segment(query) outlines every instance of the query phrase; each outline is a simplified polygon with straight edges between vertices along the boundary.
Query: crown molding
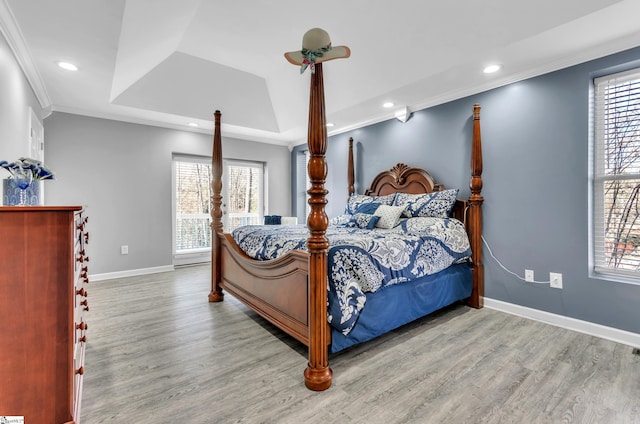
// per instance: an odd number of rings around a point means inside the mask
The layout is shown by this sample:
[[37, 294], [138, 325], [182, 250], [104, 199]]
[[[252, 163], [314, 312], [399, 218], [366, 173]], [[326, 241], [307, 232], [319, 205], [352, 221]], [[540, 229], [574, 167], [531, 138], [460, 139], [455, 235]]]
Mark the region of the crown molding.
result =
[[[138, 117], [125, 114], [112, 113], [78, 108], [54, 105], [45, 112], [47, 117], [54, 112], [63, 113], [94, 118], [134, 124], [164, 128], [209, 135], [213, 135], [214, 131], [214, 123], [211, 121], [201, 121], [207, 125], [197, 127], [190, 127], [184, 124], [173, 123], [160, 118], [156, 119], [150, 118]], [[241, 127], [230, 126], [226, 124], [222, 124], [223, 137], [275, 145], [277, 146], [288, 147], [289, 143], [285, 140], [255, 136], [251, 134], [243, 132]]]
[[0, 31], [6, 40], [32, 89], [40, 105], [43, 110], [50, 110], [52, 105], [51, 100], [48, 94], [44, 83], [34, 63], [28, 47], [25, 41], [22, 33], [6, 0], [0, 0]]

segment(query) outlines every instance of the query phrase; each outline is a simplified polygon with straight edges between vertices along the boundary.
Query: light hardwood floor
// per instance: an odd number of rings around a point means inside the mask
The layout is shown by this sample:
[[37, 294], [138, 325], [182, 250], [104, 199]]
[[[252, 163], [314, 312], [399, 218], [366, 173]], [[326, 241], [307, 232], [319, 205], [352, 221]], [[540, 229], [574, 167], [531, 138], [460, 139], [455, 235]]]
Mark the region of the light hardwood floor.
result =
[[114, 423], [303, 423], [307, 424], [358, 423], [519, 423], [640, 423], [640, 356], [632, 354], [633, 348], [488, 309], [475, 310], [459, 304], [345, 352], [329, 356], [334, 375], [332, 388], [319, 394], [305, 389], [302, 373], [306, 365], [306, 349], [226, 294], [224, 303], [208, 303], [210, 268], [205, 264], [165, 273], [90, 283], [89, 290], [89, 325], [81, 419], [81, 424]]

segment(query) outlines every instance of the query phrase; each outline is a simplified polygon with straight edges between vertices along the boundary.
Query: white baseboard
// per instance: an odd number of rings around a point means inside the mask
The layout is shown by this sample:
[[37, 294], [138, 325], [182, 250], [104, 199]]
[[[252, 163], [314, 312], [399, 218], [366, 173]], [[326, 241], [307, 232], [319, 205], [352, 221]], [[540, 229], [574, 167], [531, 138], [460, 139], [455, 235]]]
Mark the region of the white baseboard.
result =
[[534, 320], [567, 329], [605, 339], [637, 348], [640, 348], [640, 334], [601, 325], [581, 320], [534, 309], [489, 298], [484, 298], [484, 305], [489, 308], [503, 312]]
[[167, 265], [156, 267], [146, 268], [129, 270], [113, 272], [109, 273], [95, 274], [89, 276], [89, 281], [99, 281], [127, 277], [135, 276], [158, 273], [163, 272], [174, 271], [174, 265]]

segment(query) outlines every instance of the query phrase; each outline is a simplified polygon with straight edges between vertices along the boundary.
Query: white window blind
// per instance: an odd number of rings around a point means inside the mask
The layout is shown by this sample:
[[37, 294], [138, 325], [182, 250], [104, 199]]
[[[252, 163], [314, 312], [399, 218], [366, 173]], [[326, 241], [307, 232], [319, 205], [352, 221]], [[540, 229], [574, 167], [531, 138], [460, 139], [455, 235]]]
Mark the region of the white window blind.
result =
[[593, 196], [594, 204], [593, 222], [594, 230], [593, 246], [594, 252], [595, 272], [630, 277], [640, 277], [640, 69], [629, 71], [595, 79], [595, 135]]
[[210, 159], [185, 157], [174, 157], [175, 179], [175, 252], [180, 253], [211, 248], [211, 229], [210, 225], [211, 219], [211, 188], [210, 184], [212, 173]]

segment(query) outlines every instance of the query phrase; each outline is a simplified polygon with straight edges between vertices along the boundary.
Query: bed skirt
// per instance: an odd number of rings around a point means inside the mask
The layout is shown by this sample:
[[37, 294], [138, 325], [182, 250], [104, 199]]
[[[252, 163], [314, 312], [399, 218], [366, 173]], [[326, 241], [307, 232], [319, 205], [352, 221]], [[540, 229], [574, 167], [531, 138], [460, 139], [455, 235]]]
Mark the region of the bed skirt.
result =
[[347, 336], [332, 328], [331, 352], [335, 353], [359, 343], [367, 341], [460, 300], [467, 298], [471, 295], [473, 285], [471, 268], [469, 264], [465, 263], [450, 267], [436, 274], [423, 277], [412, 282], [386, 287], [374, 293], [367, 293], [367, 298], [365, 306], [361, 312], [356, 325]]

